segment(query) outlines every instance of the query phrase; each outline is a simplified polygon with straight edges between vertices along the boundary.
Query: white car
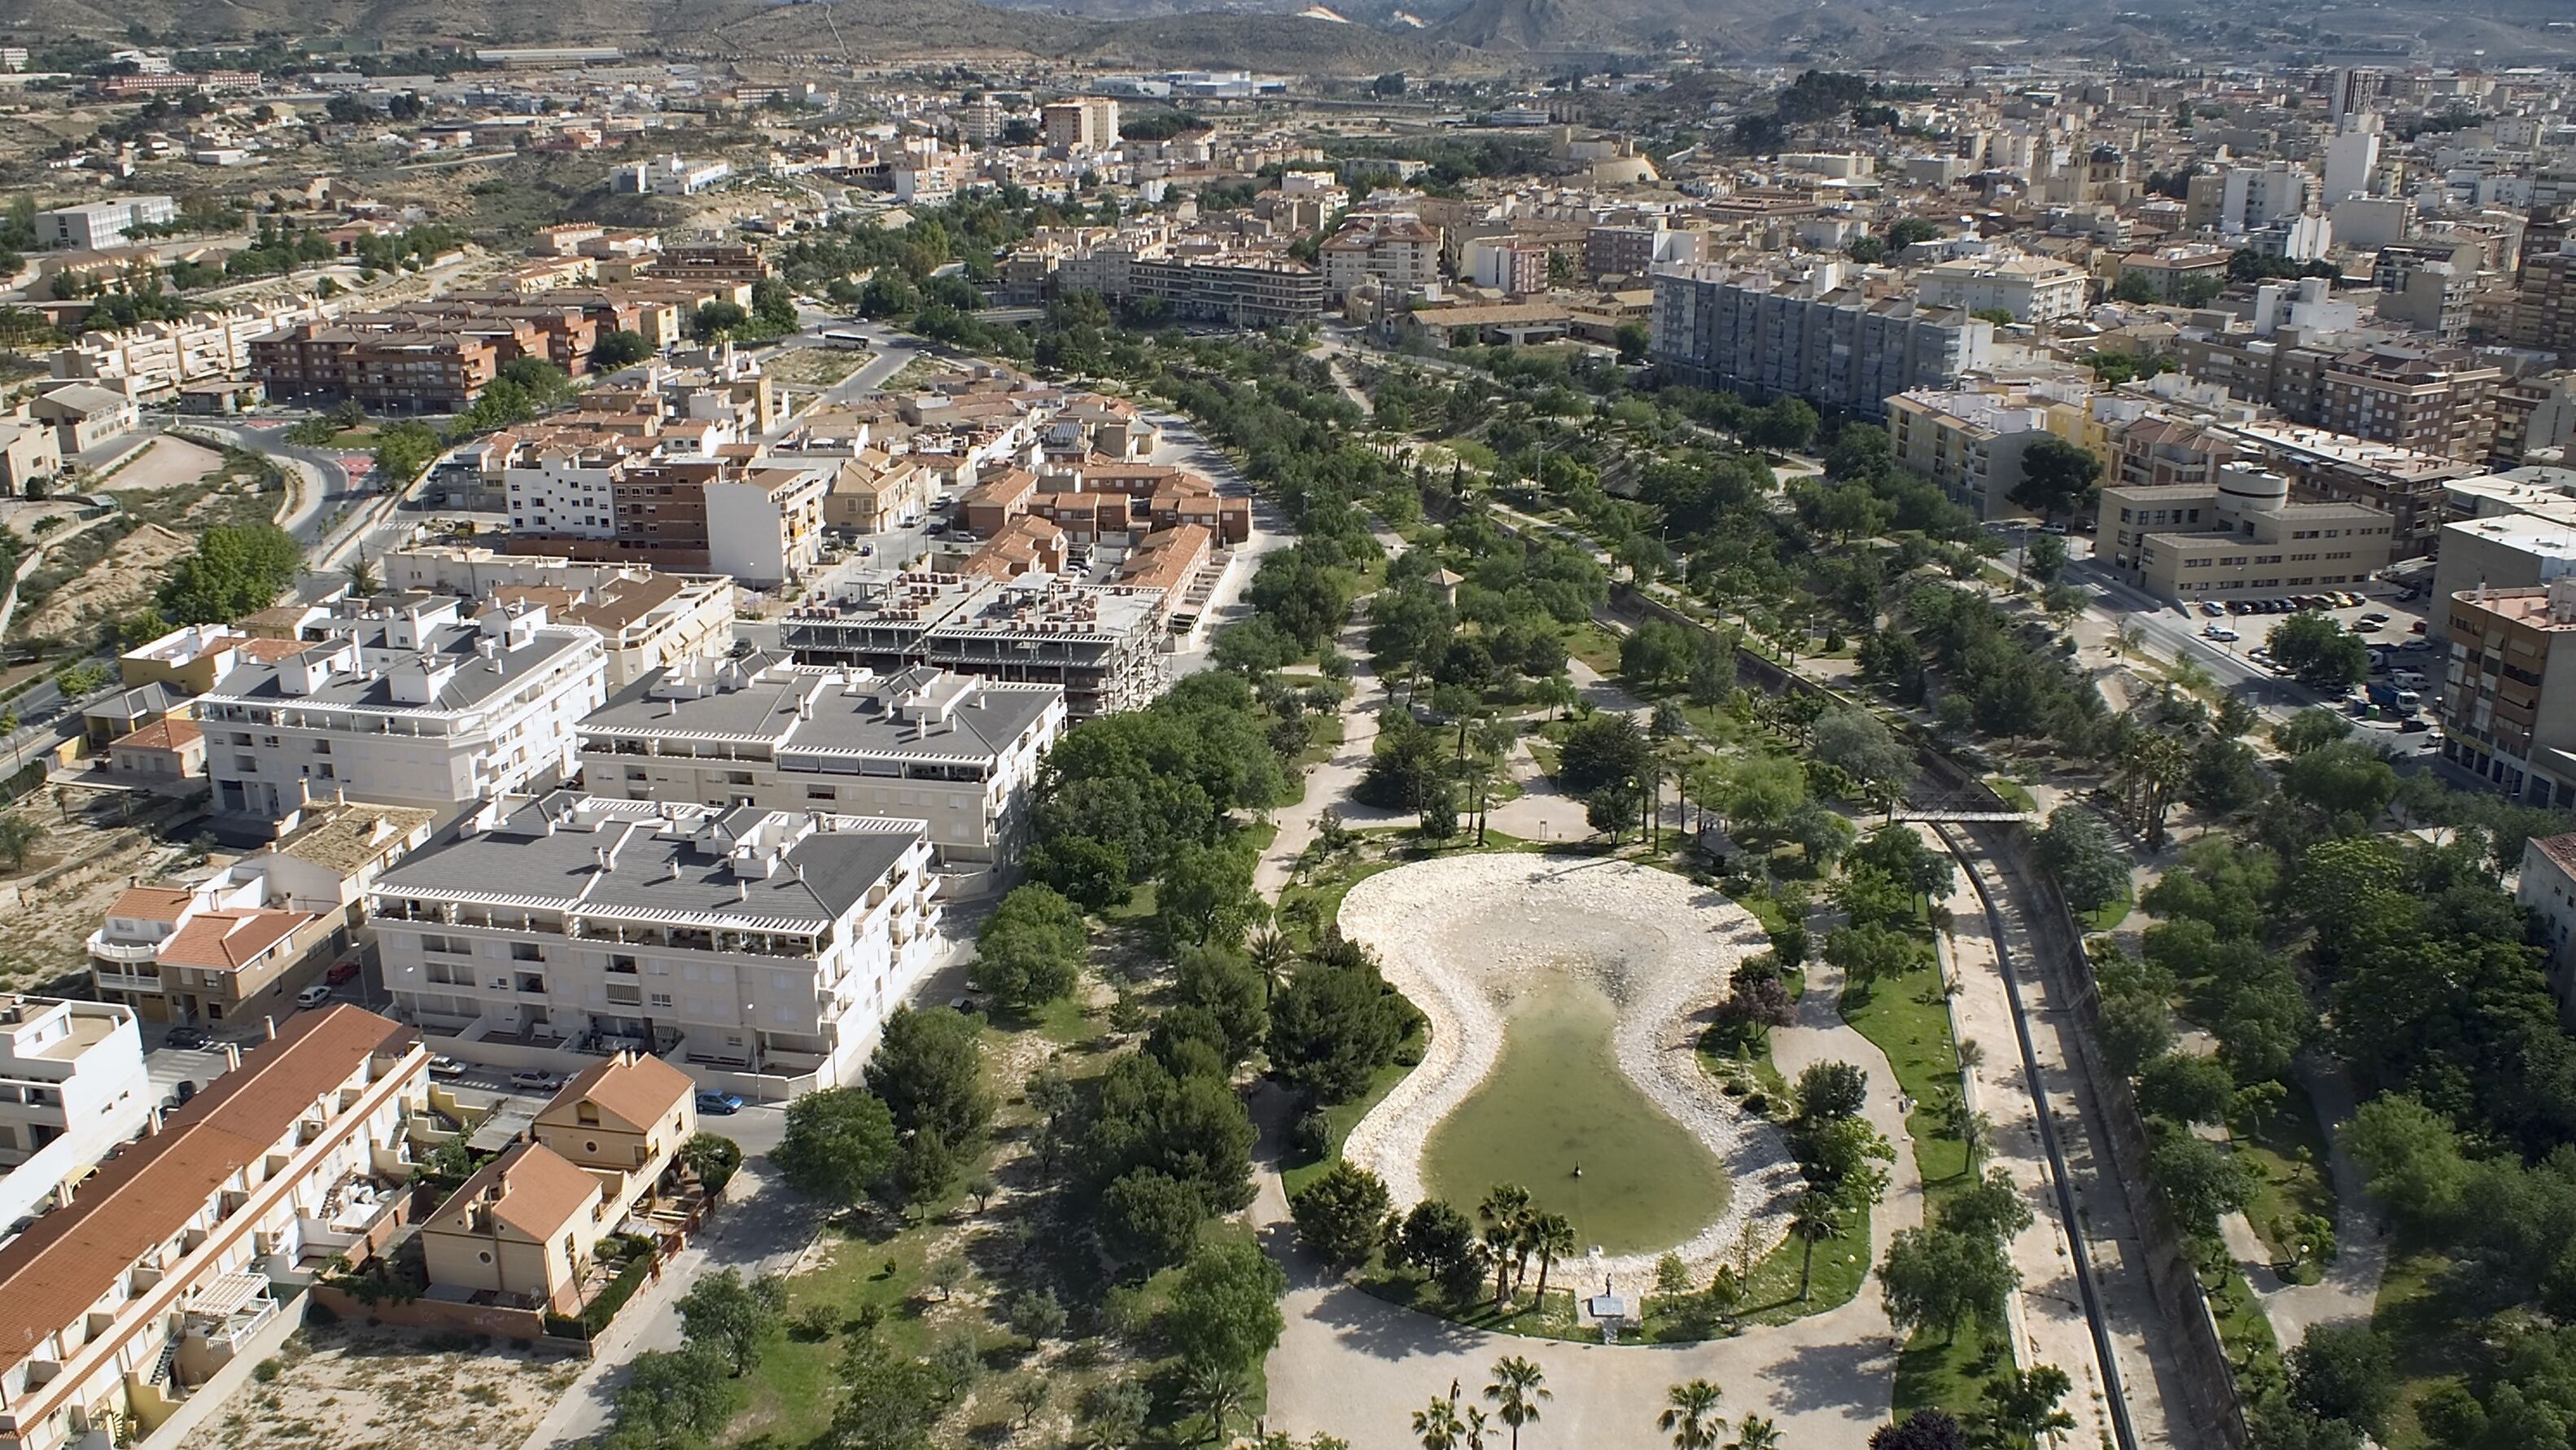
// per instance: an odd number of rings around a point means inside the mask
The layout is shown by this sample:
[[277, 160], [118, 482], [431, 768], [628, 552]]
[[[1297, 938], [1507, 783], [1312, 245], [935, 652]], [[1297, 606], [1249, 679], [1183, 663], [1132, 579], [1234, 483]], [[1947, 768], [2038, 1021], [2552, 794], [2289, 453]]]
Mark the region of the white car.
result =
[[295, 999], [299, 1008], [312, 1008], [321, 1005], [329, 1000], [333, 991], [328, 985], [314, 984], [299, 991]]
[[531, 1091], [554, 1091], [560, 1087], [561, 1079], [555, 1074], [539, 1070], [523, 1069], [511, 1073], [508, 1080], [513, 1088]]
[[2232, 643], [2240, 638], [2239, 632], [2233, 628], [2222, 624], [2212, 623], [2205, 626], [2202, 632], [2206, 638], [2220, 642]]
[[462, 1077], [468, 1069], [464, 1063], [445, 1054], [437, 1054], [428, 1059], [427, 1071], [431, 1077], [446, 1080]]

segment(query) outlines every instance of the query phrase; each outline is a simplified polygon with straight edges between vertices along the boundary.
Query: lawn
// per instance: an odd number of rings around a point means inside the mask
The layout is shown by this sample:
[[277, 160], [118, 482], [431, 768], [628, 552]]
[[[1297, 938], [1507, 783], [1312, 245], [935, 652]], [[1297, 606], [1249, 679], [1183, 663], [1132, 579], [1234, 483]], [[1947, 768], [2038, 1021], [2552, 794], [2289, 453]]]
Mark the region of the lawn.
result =
[[2034, 811], [2037, 805], [2035, 797], [2022, 785], [2006, 777], [1998, 775], [1986, 777], [1985, 783], [2012, 809], [2023, 811]]
[[1990, 1332], [1971, 1326], [1946, 1343], [1938, 1333], [1918, 1333], [1899, 1354], [1895, 1378], [1893, 1416], [1902, 1419], [1919, 1409], [1937, 1408], [1965, 1418], [1979, 1406], [1986, 1380], [2013, 1363], [2010, 1342], [2000, 1330]]
[[[2198, 1276], [2239, 1384], [2280, 1382], [2281, 1348], [2247, 1280], [2237, 1266], [2229, 1263], [2219, 1270], [2202, 1269]], [[2224, 1258], [2223, 1248], [2207, 1243], [2192, 1245], [2191, 1252], [2205, 1263]]]
[[1620, 641], [1604, 627], [1593, 620], [1566, 627], [1565, 641], [1568, 653], [1606, 678], [1615, 678], [1620, 672]]
[[2391, 1254], [2371, 1323], [2393, 1343], [2401, 1386], [2387, 1450], [2436, 1450], [2416, 1420], [2415, 1405], [2440, 1384], [2459, 1379], [2474, 1370], [2483, 1341], [2483, 1313], [2454, 1282], [2451, 1259], [2440, 1250], [2402, 1243]]
[[[2337, 1203], [2328, 1168], [2329, 1147], [2306, 1091], [2292, 1083], [2283, 1104], [2257, 1122], [2242, 1112], [2232, 1115], [2228, 1126], [2238, 1151], [2257, 1173], [2256, 1189], [2245, 1209], [2246, 1215], [2276, 1263], [2288, 1263], [2292, 1256], [2276, 1232], [2276, 1225], [2296, 1215], [2313, 1215], [2334, 1221]], [[2296, 1276], [2300, 1282], [2313, 1283], [2322, 1275], [2315, 1264], [2301, 1264]]]
[[1418, 1033], [1398, 1049], [1399, 1060], [1379, 1069], [1362, 1095], [1339, 1104], [1328, 1104], [1322, 1109], [1328, 1126], [1326, 1155], [1310, 1163], [1282, 1169], [1282, 1189], [1292, 1195], [1337, 1160], [1349, 1132], [1417, 1065], [1426, 1040]]

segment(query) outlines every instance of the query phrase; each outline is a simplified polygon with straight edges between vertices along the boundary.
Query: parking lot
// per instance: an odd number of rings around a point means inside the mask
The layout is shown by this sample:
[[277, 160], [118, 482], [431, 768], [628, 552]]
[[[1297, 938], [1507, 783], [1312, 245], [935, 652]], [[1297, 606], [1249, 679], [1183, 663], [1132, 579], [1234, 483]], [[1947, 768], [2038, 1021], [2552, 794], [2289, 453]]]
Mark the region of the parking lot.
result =
[[2426, 634], [2425, 601], [2419, 592], [2378, 587], [2368, 594], [2343, 590], [2225, 601], [2203, 601], [2190, 608], [2202, 637], [2222, 646], [2254, 668], [2279, 674], [2268, 644], [2275, 629], [2303, 613], [2329, 617], [2363, 640], [2373, 655], [2370, 678], [2353, 697], [2356, 707], [2370, 707], [2364, 722], [2381, 721], [2393, 726], [2434, 711], [2443, 672]]

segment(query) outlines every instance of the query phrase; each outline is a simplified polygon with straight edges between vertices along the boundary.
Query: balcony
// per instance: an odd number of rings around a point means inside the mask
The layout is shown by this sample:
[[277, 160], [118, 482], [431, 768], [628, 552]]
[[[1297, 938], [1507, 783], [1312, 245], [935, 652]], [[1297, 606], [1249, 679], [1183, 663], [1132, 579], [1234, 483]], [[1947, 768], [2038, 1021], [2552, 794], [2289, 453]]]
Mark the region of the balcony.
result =
[[85, 949], [95, 961], [111, 963], [153, 965], [156, 961], [159, 942], [131, 942], [107, 938], [103, 933], [93, 933], [85, 943]]

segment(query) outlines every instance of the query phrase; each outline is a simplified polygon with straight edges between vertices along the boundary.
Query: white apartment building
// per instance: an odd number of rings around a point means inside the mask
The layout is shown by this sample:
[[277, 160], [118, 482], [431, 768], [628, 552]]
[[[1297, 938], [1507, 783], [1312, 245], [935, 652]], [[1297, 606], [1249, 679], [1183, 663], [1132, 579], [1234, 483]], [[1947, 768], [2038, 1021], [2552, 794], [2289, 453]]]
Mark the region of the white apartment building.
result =
[[378, 878], [372, 899], [385, 980], [399, 1012], [457, 1058], [513, 1066], [576, 1067], [621, 1050], [653, 1051], [703, 1083], [772, 1098], [856, 1081], [886, 1017], [935, 957], [940, 910], [929, 841], [921, 821], [602, 798], [561, 791], [488, 801], [446, 836]]
[[348, 797], [384, 804], [430, 807], [444, 814], [490, 796], [549, 782], [572, 768], [573, 725], [605, 700], [605, 651], [595, 630], [551, 623], [542, 606], [512, 610], [489, 604], [471, 615], [457, 598], [410, 596], [384, 601], [344, 601], [303, 624], [306, 649], [281, 658], [238, 665], [197, 701], [196, 718], [205, 735], [217, 811], [291, 828], [308, 802]]
[[270, 1275], [315, 1266], [381, 1222], [410, 1172], [408, 1128], [427, 1095], [426, 1054], [409, 1028], [346, 1005], [297, 1015], [146, 1137], [100, 1167], [68, 1204], [0, 1247], [0, 1450], [159, 1444], [152, 1436], [195, 1398], [226, 1398], [301, 1325], [303, 1299], [281, 1304]]
[[176, 203], [169, 195], [129, 197], [77, 204], [38, 212], [34, 221], [40, 245], [83, 250], [97, 250], [123, 243], [131, 227], [167, 224], [176, 218]]
[[612, 189], [620, 193], [648, 195], [696, 195], [728, 180], [732, 174], [730, 163], [721, 159], [693, 160], [673, 153], [616, 168], [612, 174]]
[[733, 582], [721, 576], [665, 573], [642, 565], [586, 562], [539, 555], [511, 555], [471, 546], [433, 546], [389, 552], [378, 562], [385, 585], [390, 591], [436, 593], [512, 606], [542, 606], [556, 623], [588, 627], [600, 635], [606, 657], [605, 689], [613, 695], [659, 669], [701, 656], [721, 654], [733, 646]]
[[585, 790], [633, 799], [922, 818], [942, 862], [954, 866], [1008, 864], [1025, 846], [1030, 797], [1042, 759], [1065, 728], [1065, 693], [1055, 685], [1000, 683], [920, 665], [888, 676], [853, 667], [798, 666], [785, 654], [757, 654], [740, 659], [701, 659], [659, 671], [580, 723], [579, 744]]
[[143, 1056], [136, 1013], [117, 1004], [71, 1001], [0, 993], [0, 1169], [0, 1225], [12, 1224], [57, 1200], [63, 1186], [149, 1126], [155, 1097]]
[[2087, 306], [2091, 277], [2083, 268], [2049, 258], [2019, 255], [2000, 259], [1962, 258], [1926, 267], [1916, 278], [1918, 297], [1924, 304], [1959, 308], [1970, 313], [1998, 310], [2010, 313], [2015, 322], [2036, 324], [2081, 316]]
[[324, 315], [322, 305], [307, 299], [298, 302], [245, 305], [177, 320], [144, 322], [122, 330], [86, 332], [54, 352], [49, 363], [54, 378], [117, 385], [139, 399], [152, 400], [190, 383], [239, 376], [249, 368], [251, 340]]

